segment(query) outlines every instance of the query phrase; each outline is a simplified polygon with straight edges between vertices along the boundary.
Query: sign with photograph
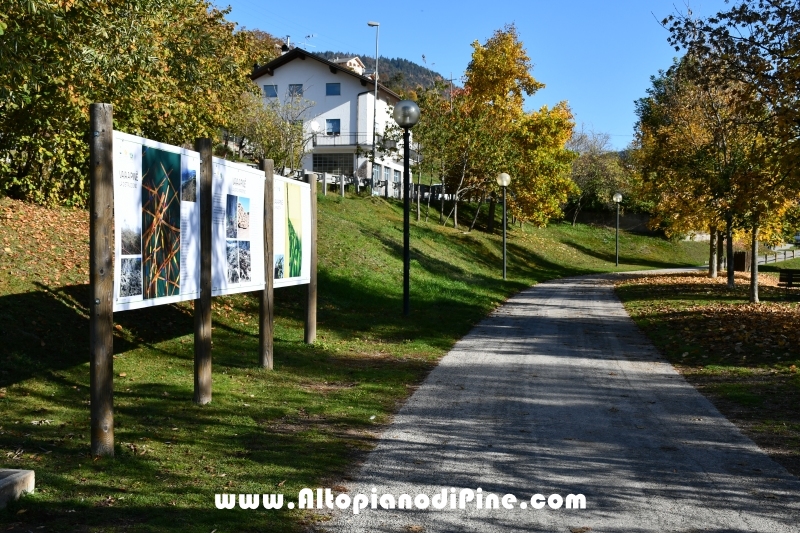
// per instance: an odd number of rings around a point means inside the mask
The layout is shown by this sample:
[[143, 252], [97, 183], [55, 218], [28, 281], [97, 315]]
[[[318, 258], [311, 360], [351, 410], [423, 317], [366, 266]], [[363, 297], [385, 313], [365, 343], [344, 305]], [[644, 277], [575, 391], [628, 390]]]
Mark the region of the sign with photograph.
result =
[[213, 158], [212, 198], [212, 296], [263, 290], [265, 286], [264, 243], [264, 198], [265, 176], [263, 171], [222, 159]]
[[114, 251], [114, 312], [199, 298], [200, 256], [199, 217], [199, 179], [200, 155], [196, 152], [115, 131], [113, 135], [114, 203], [115, 236]]
[[279, 176], [274, 176], [273, 222], [274, 226], [274, 262], [273, 267], [275, 288], [310, 283], [311, 226], [310, 184]]

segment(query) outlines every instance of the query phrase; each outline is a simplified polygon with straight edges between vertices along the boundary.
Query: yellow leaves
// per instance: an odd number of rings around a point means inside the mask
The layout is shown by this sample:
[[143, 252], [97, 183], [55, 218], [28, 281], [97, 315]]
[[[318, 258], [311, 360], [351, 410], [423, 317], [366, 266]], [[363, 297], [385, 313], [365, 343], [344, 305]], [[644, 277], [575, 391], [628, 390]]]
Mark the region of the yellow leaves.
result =
[[69, 10], [75, 5], [76, 1], [77, 0], [57, 0], [57, 4], [60, 8], [66, 10], [64, 11]]
[[490, 103], [497, 112], [518, 115], [522, 113], [524, 94], [531, 95], [545, 86], [531, 76], [532, 65], [522, 43], [519, 39], [514, 25], [509, 25], [501, 30], [497, 30], [484, 46], [474, 41], [472, 60], [467, 70], [465, 87], [476, 101]]

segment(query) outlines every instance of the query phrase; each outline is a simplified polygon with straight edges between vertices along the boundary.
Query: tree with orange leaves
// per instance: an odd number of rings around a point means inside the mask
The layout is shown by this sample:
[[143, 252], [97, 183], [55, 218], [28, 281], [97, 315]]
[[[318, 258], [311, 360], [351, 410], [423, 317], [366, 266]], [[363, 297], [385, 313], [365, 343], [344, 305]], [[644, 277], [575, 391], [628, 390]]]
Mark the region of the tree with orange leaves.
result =
[[474, 41], [472, 59], [468, 67], [463, 89], [453, 91], [448, 102], [442, 91], [433, 90], [421, 96], [421, 120], [415, 131], [416, 138], [425, 148], [426, 155], [436, 161], [448, 193], [455, 197], [452, 213], [456, 227], [458, 199], [467, 194], [481, 198], [494, 197], [499, 190], [494, 177], [501, 172], [512, 174], [509, 209], [517, 218], [543, 226], [550, 218], [561, 214], [561, 207], [575, 188], [568, 174], [574, 154], [565, 147], [574, 126], [571, 111], [565, 102], [530, 112], [524, 111], [524, 99], [545, 86], [531, 75], [532, 65], [514, 26], [510, 25], [496, 31], [484, 44]]

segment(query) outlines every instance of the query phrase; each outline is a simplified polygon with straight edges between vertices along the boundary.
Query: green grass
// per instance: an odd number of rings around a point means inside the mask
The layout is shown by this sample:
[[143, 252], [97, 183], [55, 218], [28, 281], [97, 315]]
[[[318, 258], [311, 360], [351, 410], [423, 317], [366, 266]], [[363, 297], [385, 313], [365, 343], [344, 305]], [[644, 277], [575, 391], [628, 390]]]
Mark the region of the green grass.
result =
[[[38, 491], [0, 512], [9, 531], [139, 531], [300, 531], [312, 517], [301, 511], [218, 511], [214, 506], [214, 493], [283, 493], [290, 499], [303, 487], [333, 486], [365, 454], [397, 408], [455, 341], [510, 295], [539, 282], [561, 276], [614, 270], [614, 229], [554, 224], [547, 228], [509, 229], [509, 281], [501, 280], [501, 236], [412, 222], [411, 317], [402, 317], [401, 205], [378, 198], [319, 197], [319, 277], [318, 342], [304, 345], [302, 289], [291, 288], [276, 290], [275, 371], [257, 369], [257, 302], [253, 294], [215, 298], [213, 306], [213, 403], [202, 407], [192, 405], [193, 369], [192, 307], [188, 303], [115, 314], [115, 458], [92, 459], [89, 452], [88, 279], [88, 217], [85, 212], [43, 209], [0, 198], [0, 425], [0, 467], [35, 469]], [[706, 246], [622, 233], [619, 271], [702, 263]]]
[[765, 265], [759, 265], [759, 272], [765, 272], [776, 273], [783, 269], [800, 269], [800, 257], [793, 259], [788, 259], [788, 260], [775, 263], [769, 263]]

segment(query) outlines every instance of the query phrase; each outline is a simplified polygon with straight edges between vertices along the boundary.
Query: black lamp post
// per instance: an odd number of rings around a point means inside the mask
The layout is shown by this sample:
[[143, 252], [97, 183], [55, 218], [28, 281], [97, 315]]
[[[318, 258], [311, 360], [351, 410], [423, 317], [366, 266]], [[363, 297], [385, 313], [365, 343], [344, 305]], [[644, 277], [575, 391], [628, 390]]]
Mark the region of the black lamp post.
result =
[[507, 264], [506, 243], [507, 221], [506, 191], [511, 181], [510, 175], [506, 173], [502, 173], [497, 176], [496, 180], [503, 190], [503, 280], [507, 279]]
[[623, 198], [620, 192], [618, 192], [613, 195], [613, 200], [616, 204], [616, 266], [619, 266], [619, 222], [620, 204]]
[[404, 262], [403, 279], [403, 316], [408, 316], [410, 312], [410, 285], [409, 281], [410, 271], [410, 246], [409, 241], [410, 227], [410, 204], [409, 191], [410, 175], [409, 168], [410, 130], [418, 121], [420, 117], [420, 111], [418, 106], [414, 101], [404, 100], [397, 103], [394, 108], [393, 117], [396, 122], [404, 131], [404, 172], [403, 176], [404, 206], [404, 247], [403, 258]]

